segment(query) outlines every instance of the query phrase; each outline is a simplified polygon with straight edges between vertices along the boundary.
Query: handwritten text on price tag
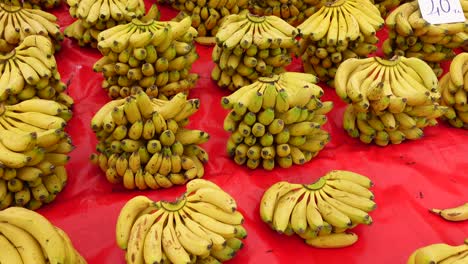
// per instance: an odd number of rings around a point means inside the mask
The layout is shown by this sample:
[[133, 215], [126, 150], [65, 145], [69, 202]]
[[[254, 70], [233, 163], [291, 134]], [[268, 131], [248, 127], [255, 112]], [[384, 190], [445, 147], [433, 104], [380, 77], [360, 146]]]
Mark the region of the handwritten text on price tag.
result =
[[451, 23], [464, 22], [466, 18], [465, 17], [461, 5], [460, 0], [418, 0], [419, 5], [421, 13], [423, 18], [431, 24], [442, 24]]

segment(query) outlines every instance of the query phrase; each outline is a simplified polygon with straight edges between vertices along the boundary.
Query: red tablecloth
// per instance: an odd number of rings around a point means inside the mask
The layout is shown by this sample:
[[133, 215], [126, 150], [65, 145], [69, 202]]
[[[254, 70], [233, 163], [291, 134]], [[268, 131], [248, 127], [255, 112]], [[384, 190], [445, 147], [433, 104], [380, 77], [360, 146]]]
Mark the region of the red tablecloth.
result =
[[[329, 121], [324, 127], [332, 134], [332, 140], [318, 156], [304, 166], [295, 166], [289, 169], [276, 169], [270, 172], [260, 169], [253, 171], [235, 164], [225, 153], [225, 143], [229, 134], [223, 130], [222, 125], [226, 112], [220, 105], [220, 98], [229, 93], [217, 87], [210, 79], [210, 73], [213, 66], [211, 59], [211, 47], [196, 46], [201, 58], [193, 65], [193, 71], [200, 74], [200, 79], [190, 96], [201, 100], [201, 108], [191, 119], [190, 127], [205, 130], [212, 136], [203, 146], [211, 156], [203, 178], [215, 182], [236, 199], [239, 209], [245, 216], [245, 225], [249, 234], [244, 247], [230, 263], [340, 263], [355, 264], [376, 263], [383, 264], [405, 263], [410, 253], [417, 248], [427, 244], [440, 242], [459, 244], [468, 236], [468, 222], [457, 223], [447, 222], [427, 211], [431, 207], [450, 207], [468, 201], [468, 131], [450, 127], [444, 123], [425, 129], [425, 137], [421, 140], [385, 147], [364, 144], [357, 139], [350, 138], [342, 128], [341, 122], [345, 104], [337, 97], [333, 89], [325, 87], [324, 100], [332, 100], [336, 105], [328, 115]], [[89, 162], [89, 156], [94, 150], [96, 139], [90, 128], [90, 118], [109, 99], [101, 87], [102, 75], [92, 72], [92, 65], [101, 55], [96, 49], [78, 47], [77, 43], [67, 39], [63, 43], [62, 49], [56, 56], [59, 70], [64, 81], [70, 83], [68, 91], [75, 101], [74, 116], [67, 128], [76, 147], [67, 166], [70, 180], [65, 189], [53, 203], [37, 210], [54, 224], [64, 229], [72, 239], [76, 247], [90, 264], [110, 264], [125, 263], [124, 252], [117, 247], [114, 239], [116, 218], [124, 203], [135, 195], [143, 194], [155, 199], [174, 199], [184, 191], [185, 187], [181, 186], [166, 190], [128, 191], [107, 182], [103, 173]], [[297, 236], [289, 237], [275, 233], [259, 217], [259, 202], [264, 191], [271, 185], [280, 180], [301, 183], [312, 182], [332, 169], [351, 170], [368, 176], [376, 183], [373, 189], [378, 207], [372, 214], [374, 225], [354, 228], [359, 237], [357, 244], [347, 248], [331, 250], [317, 249], [308, 246]], [[66, 6], [51, 11], [58, 16], [62, 29], [73, 21]], [[165, 7], [161, 7], [163, 21], [175, 16], [176, 12]], [[294, 71], [302, 71], [299, 61], [289, 68]], [[151, 2], [145, 1], [148, 8]]]

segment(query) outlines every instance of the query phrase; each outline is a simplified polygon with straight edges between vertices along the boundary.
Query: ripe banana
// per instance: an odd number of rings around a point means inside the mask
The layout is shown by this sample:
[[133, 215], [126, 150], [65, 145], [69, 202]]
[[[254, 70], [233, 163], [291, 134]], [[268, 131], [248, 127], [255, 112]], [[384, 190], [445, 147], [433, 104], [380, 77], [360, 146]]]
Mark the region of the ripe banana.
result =
[[438, 209], [434, 208], [430, 209], [430, 212], [440, 215], [443, 218], [449, 221], [461, 221], [468, 220], [468, 203], [452, 208], [442, 209]]

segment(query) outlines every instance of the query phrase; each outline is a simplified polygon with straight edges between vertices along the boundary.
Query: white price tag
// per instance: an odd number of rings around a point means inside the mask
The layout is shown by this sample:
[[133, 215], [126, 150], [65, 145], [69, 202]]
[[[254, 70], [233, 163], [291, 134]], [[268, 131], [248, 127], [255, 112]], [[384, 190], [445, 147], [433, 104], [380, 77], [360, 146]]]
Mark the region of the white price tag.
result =
[[451, 23], [464, 22], [466, 19], [461, 5], [460, 0], [418, 0], [419, 5], [422, 16], [425, 20], [431, 24], [442, 24]]

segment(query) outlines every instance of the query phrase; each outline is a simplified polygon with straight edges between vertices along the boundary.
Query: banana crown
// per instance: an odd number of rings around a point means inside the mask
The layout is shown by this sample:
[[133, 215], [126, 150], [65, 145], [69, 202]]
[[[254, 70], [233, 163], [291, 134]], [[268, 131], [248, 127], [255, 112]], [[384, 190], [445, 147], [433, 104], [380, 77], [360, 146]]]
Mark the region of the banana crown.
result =
[[243, 247], [242, 239], [246, 238], [247, 232], [242, 226], [244, 218], [237, 210], [236, 204], [232, 197], [215, 184], [206, 180], [196, 179], [187, 184], [187, 191], [173, 202], [161, 201], [148, 203], [148, 198], [143, 199], [139, 196], [129, 200], [122, 210], [117, 220], [116, 238], [119, 245], [127, 251], [127, 258], [148, 263], [160, 262], [164, 258], [174, 263], [193, 260], [201, 261], [226, 261], [234, 257], [235, 253]]

